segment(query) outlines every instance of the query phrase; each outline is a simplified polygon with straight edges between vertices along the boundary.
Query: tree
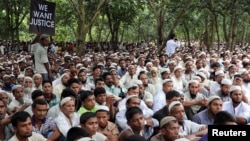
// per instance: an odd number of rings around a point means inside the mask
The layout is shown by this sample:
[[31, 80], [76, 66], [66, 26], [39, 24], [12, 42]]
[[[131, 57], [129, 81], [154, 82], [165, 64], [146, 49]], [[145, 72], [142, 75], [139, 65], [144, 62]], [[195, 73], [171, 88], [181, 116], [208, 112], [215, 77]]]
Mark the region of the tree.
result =
[[[77, 20], [76, 37], [76, 47], [78, 55], [82, 55], [85, 53], [84, 49], [86, 36], [88, 32], [90, 27], [92, 26], [96, 19], [99, 14], [102, 7], [105, 3], [108, 0], [100, 0], [97, 4], [93, 5], [92, 1], [80, 0], [75, 0], [77, 1], [71, 0], [69, 0], [77, 14]], [[88, 18], [91, 20], [87, 20], [86, 7], [87, 6], [92, 6], [90, 5], [95, 6], [95, 10], [89, 12]], [[96, 3], [96, 2], [97, 1], [93, 2]]]

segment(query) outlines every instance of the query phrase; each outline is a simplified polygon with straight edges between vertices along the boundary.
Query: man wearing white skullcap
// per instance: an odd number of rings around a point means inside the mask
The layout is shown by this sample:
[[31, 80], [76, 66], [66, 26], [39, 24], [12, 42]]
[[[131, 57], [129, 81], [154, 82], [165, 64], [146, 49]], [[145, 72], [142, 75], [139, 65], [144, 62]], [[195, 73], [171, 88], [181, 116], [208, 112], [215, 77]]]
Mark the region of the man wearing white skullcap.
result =
[[245, 125], [249, 123], [250, 119], [250, 106], [246, 103], [242, 101], [243, 95], [242, 88], [240, 86], [233, 85], [230, 89], [230, 93], [231, 101], [225, 102], [223, 104], [222, 110], [225, 111], [227, 111], [236, 117], [236, 121], [238, 124]]
[[215, 95], [219, 96], [222, 100], [223, 102], [228, 101], [230, 101], [231, 100], [229, 92], [231, 85], [232, 85], [232, 81], [229, 79], [224, 79], [221, 81], [220, 88], [214, 93], [210, 95]]
[[185, 112], [184, 107], [181, 102], [177, 101], [172, 101], [169, 106], [168, 108], [169, 112], [169, 116], [172, 116], [176, 118], [177, 119], [180, 126], [179, 127], [179, 135], [183, 137], [188, 135], [192, 136], [193, 135], [197, 135], [201, 136], [207, 133], [207, 126], [193, 122], [193, 121], [185, 119]]
[[184, 94], [184, 100], [183, 105], [185, 106], [186, 110], [187, 117], [191, 120], [194, 114], [198, 113], [201, 110], [205, 107], [207, 106], [207, 99], [203, 94], [199, 93], [200, 87], [199, 81], [195, 80], [190, 80], [188, 84], [188, 87], [189, 91]]
[[215, 82], [211, 84], [210, 89], [210, 93], [215, 93], [218, 89], [219, 88], [220, 88], [221, 81], [224, 79], [225, 75], [224, 71], [223, 70], [219, 70], [215, 72]]
[[216, 113], [222, 110], [222, 106], [223, 102], [220, 97], [216, 95], [211, 95], [213, 96], [208, 97], [208, 104], [207, 109], [204, 110], [194, 115], [192, 121], [193, 121], [199, 124], [212, 125], [213, 125], [213, 123]]
[[62, 99], [60, 103], [60, 110], [61, 110], [59, 114], [55, 119], [57, 126], [59, 130], [65, 138], [67, 137], [67, 133], [70, 128], [72, 127], [79, 126], [80, 119], [79, 115], [75, 112], [75, 98], [71, 97], [66, 97]]

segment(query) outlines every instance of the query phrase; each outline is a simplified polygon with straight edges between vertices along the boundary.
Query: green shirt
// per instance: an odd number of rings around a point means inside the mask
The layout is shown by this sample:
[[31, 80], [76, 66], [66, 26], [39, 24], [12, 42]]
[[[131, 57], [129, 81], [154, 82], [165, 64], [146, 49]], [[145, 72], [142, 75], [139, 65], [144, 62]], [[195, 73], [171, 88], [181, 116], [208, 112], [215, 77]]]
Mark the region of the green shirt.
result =
[[91, 112], [95, 113], [97, 109], [96, 105], [93, 109], [89, 110], [82, 106], [81, 106], [79, 110], [76, 112], [80, 115], [82, 115], [82, 114], [87, 112]]

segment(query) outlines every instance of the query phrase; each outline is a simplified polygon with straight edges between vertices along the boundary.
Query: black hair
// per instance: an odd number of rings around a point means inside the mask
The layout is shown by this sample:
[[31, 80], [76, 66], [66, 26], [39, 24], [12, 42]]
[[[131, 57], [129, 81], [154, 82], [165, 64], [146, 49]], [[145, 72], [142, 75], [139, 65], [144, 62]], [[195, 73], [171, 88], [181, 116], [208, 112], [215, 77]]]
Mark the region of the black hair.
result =
[[140, 98], [135, 96], [133, 97], [132, 97], [128, 99], [127, 98], [126, 104], [129, 104], [133, 98], [138, 98], [138, 99]]
[[67, 135], [67, 141], [74, 141], [84, 137], [88, 137], [89, 136], [87, 132], [83, 128], [79, 127], [72, 127], [68, 130]]
[[35, 90], [31, 93], [31, 97], [33, 101], [37, 98], [37, 97], [42, 96], [44, 95], [43, 91], [39, 90]]
[[92, 71], [95, 71], [97, 69], [101, 69], [101, 68], [98, 64], [96, 67], [95, 65], [92, 69]]
[[106, 92], [105, 88], [101, 87], [98, 87], [94, 89], [94, 93], [95, 97], [96, 97], [101, 94], [106, 94]]
[[32, 106], [32, 109], [35, 109], [36, 107], [36, 105], [47, 105], [48, 104], [46, 100], [42, 99], [38, 99], [34, 101], [31, 106]]
[[103, 79], [105, 80], [108, 75], [111, 75], [112, 76], [110, 72], [105, 72], [102, 76]]
[[95, 82], [95, 87], [98, 81], [103, 81], [104, 83], [104, 79], [101, 77], [100, 77], [96, 79]]
[[65, 98], [66, 97], [72, 97], [76, 98], [76, 94], [75, 93], [72, 89], [68, 88], [67, 88], [63, 89], [63, 90], [61, 94], [61, 99]]
[[43, 80], [42, 85], [43, 87], [45, 83], [49, 83], [52, 87], [52, 81], [48, 80]]
[[135, 114], [139, 114], [143, 115], [143, 113], [141, 109], [137, 107], [132, 107], [127, 109], [125, 114], [126, 118], [128, 121], [132, 119]]
[[67, 82], [67, 87], [69, 87], [74, 83], [81, 84], [80, 80], [76, 78], [70, 78]]
[[147, 140], [143, 137], [137, 134], [132, 134], [134, 135], [130, 135], [127, 139], [126, 141], [145, 141]]
[[95, 118], [96, 116], [96, 114], [92, 112], [85, 112], [87, 113], [83, 113], [80, 117], [80, 124], [84, 124], [91, 118]]
[[236, 124], [236, 120], [233, 115], [226, 111], [220, 111], [216, 113], [214, 120], [214, 125], [223, 125], [227, 122], [235, 122]]
[[173, 98], [174, 97], [181, 97], [181, 95], [178, 91], [174, 90], [167, 92], [165, 96], [166, 96], [166, 100], [169, 100]]
[[94, 95], [95, 94], [91, 91], [87, 90], [84, 90], [80, 92], [80, 100], [83, 101], [89, 97], [90, 96]]
[[146, 74], [146, 71], [140, 71], [138, 75], [138, 79], [139, 81], [142, 74]]
[[31, 118], [31, 117], [28, 112], [24, 111], [21, 111], [17, 112], [12, 116], [11, 121], [13, 127], [17, 127], [18, 122], [24, 122], [28, 119], [26, 118]]

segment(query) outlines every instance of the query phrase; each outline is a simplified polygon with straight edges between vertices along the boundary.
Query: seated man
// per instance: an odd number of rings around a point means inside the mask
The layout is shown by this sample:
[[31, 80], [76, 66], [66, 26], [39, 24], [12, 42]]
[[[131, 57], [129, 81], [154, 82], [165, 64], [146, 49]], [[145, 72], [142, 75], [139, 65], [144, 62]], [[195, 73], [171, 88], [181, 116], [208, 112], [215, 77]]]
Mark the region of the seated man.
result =
[[[79, 141], [81, 138], [88, 137], [88, 135], [86, 131], [80, 127], [74, 127], [70, 128], [67, 134], [67, 141], [77, 141], [75, 140]], [[89, 138], [90, 140], [92, 139], [90, 138]]]
[[14, 87], [13, 85], [12, 92], [14, 96], [14, 97], [8, 106], [9, 111], [13, 113], [17, 111], [22, 111], [28, 107], [29, 107], [32, 102], [32, 100], [30, 99], [24, 98], [24, 94], [23, 90], [24, 90], [22, 86], [20, 85], [15, 85]]
[[230, 89], [230, 96], [232, 100], [230, 101], [224, 102], [222, 108], [223, 111], [228, 111], [228, 112], [236, 117], [236, 121], [238, 124], [247, 125], [250, 120], [250, 107], [247, 103], [243, 102], [243, 94], [242, 90], [240, 86], [238, 86], [232, 85]]
[[[133, 95], [129, 97], [128, 96], [126, 103], [126, 109], [123, 109], [119, 111], [116, 115], [116, 122], [120, 128], [124, 130], [125, 129], [129, 128], [129, 124], [128, 126], [126, 118], [125, 114], [127, 110], [128, 109], [132, 107], [136, 107], [140, 108], [140, 102], [141, 104], [142, 100], [140, 100], [138, 96], [134, 95]], [[159, 123], [156, 119], [152, 118], [152, 116], [148, 116], [146, 111], [144, 109], [140, 109], [142, 110], [143, 117], [145, 118], [145, 124], [148, 126], [152, 127], [156, 127], [160, 124]]]
[[137, 134], [144, 137], [145, 139], [149, 139], [153, 133], [153, 128], [151, 127], [146, 126], [145, 123], [146, 123], [144, 119], [143, 114], [141, 109], [137, 107], [132, 107], [128, 109], [125, 114], [126, 116], [127, 122], [129, 126], [130, 127], [124, 130], [123, 130], [119, 136], [119, 141], [125, 141], [129, 138], [128, 137], [134, 134]]
[[168, 109], [169, 109], [169, 115], [175, 117], [178, 121], [180, 126], [179, 131], [180, 129], [179, 135], [183, 137], [192, 138], [200, 137], [205, 134], [207, 133], [207, 126], [199, 124], [196, 123], [189, 120], [185, 120], [185, 112], [184, 107], [181, 102], [177, 101], [172, 101], [174, 102], [171, 102]]
[[75, 98], [73, 97], [66, 97], [62, 99], [60, 103], [60, 109], [61, 109], [58, 115], [55, 119], [56, 124], [59, 130], [63, 136], [62, 138], [65, 139], [67, 138], [67, 134], [68, 130], [72, 127], [79, 126], [79, 116], [75, 111]]
[[192, 120], [197, 123], [200, 124], [208, 125], [212, 125], [214, 120], [214, 118], [217, 112], [218, 112], [222, 110], [222, 106], [223, 102], [219, 96], [213, 95], [208, 98], [208, 105], [207, 109], [204, 110], [194, 115]]
[[1, 98], [0, 100], [0, 139], [1, 141], [8, 140], [14, 135], [14, 131], [11, 124], [10, 123], [11, 118], [10, 117], [7, 113], [7, 106], [3, 100]]
[[91, 112], [86, 112], [82, 114], [80, 118], [80, 124], [81, 128], [83, 128], [88, 134], [90, 138], [96, 141], [108, 141], [108, 138], [106, 136], [99, 132], [97, 132], [98, 125], [98, 121], [95, 113]]
[[11, 121], [13, 127], [15, 132], [15, 134], [9, 141], [29, 140], [32, 141], [49, 141], [40, 134], [33, 132], [32, 131], [32, 121], [30, 115], [26, 112], [22, 111], [18, 111], [20, 112], [17, 112], [12, 116]]
[[99, 106], [96, 112], [97, 119], [98, 121], [98, 126], [99, 124], [97, 131], [103, 134], [110, 140], [114, 141], [118, 141], [119, 129], [118, 131], [117, 125], [109, 121], [110, 117], [110, 111], [108, 107], [106, 106]]
[[82, 91], [81, 96], [80, 94], [81, 105], [80, 109], [76, 112], [80, 115], [83, 114], [87, 112], [91, 112], [95, 113], [97, 109], [95, 98], [95, 96], [93, 92], [89, 91]]
[[[33, 115], [31, 118], [32, 123], [33, 127], [33, 132], [34, 132], [38, 133], [42, 135], [50, 140], [57, 140], [60, 136], [61, 135], [57, 127], [54, 119], [45, 115], [47, 115], [48, 107], [49, 109], [48, 104], [45, 99], [37, 99], [32, 103], [32, 107]], [[40, 91], [39, 89], [38, 91]]]

